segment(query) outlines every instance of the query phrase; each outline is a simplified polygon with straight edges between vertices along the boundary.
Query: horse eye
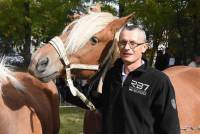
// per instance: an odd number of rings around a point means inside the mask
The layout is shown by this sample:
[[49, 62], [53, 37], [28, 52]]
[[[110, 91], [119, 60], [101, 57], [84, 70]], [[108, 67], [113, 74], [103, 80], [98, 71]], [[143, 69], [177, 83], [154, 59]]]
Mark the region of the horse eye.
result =
[[96, 45], [98, 42], [98, 38], [94, 36], [90, 38], [90, 40], [92, 44], [92, 45]]

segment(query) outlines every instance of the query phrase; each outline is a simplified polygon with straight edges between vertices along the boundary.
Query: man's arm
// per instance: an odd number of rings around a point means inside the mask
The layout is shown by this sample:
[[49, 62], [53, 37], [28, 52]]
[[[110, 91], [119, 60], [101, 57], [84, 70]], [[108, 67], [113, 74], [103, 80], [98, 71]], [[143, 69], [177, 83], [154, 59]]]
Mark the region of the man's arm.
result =
[[157, 92], [154, 97], [152, 111], [153, 111], [153, 115], [155, 118], [155, 122], [154, 126], [155, 134], [180, 134], [180, 128], [178, 116], [176, 102], [174, 89], [168, 77], [166, 75], [161, 81], [162, 85], [161, 83], [160, 89]]

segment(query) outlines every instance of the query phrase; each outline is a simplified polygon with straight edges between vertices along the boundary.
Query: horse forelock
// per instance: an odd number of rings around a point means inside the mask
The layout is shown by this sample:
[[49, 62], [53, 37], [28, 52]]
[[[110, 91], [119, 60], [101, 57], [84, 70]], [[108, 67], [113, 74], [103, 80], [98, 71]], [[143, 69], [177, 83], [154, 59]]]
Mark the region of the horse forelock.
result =
[[[112, 15], [113, 14], [102, 12], [98, 13], [94, 13], [86, 15], [77, 20], [76, 21], [72, 29], [67, 38], [67, 41], [65, 42], [66, 50], [67, 54], [71, 54], [76, 52], [85, 45], [88, 40], [89, 42], [89, 40], [93, 35], [102, 30], [112, 21], [115, 19], [117, 19], [117, 17]], [[64, 31], [68, 30], [67, 29], [66, 27]]]
[[1, 58], [3, 59], [0, 59], [0, 94], [4, 94], [2, 92], [2, 85], [5, 83], [3, 82], [8, 80], [16, 90], [21, 91], [23, 91], [25, 88], [21, 82], [14, 76], [13, 76], [11, 71], [10, 71], [8, 67], [5, 66], [5, 58]]

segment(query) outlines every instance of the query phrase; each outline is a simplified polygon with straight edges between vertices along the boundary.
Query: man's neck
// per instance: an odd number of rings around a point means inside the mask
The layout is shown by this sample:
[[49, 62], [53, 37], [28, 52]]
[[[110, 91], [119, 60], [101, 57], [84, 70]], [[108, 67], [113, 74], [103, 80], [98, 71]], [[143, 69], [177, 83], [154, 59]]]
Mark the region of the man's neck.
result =
[[124, 63], [124, 70], [125, 74], [128, 74], [133, 71], [139, 67], [143, 64], [144, 64], [142, 60], [137, 60], [136, 62], [132, 63], [128, 64], [130, 63]]

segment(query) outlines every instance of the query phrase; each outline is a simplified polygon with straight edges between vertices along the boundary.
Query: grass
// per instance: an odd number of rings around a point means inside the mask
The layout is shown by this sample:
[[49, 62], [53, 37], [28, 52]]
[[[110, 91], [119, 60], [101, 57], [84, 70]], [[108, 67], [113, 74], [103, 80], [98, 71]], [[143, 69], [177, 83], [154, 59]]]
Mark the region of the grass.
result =
[[63, 107], [61, 108], [60, 109], [60, 120], [61, 124], [60, 129], [60, 133], [58, 134], [83, 134], [83, 124], [84, 110], [80, 108], [76, 107], [71, 107], [65, 108], [67, 107]]

